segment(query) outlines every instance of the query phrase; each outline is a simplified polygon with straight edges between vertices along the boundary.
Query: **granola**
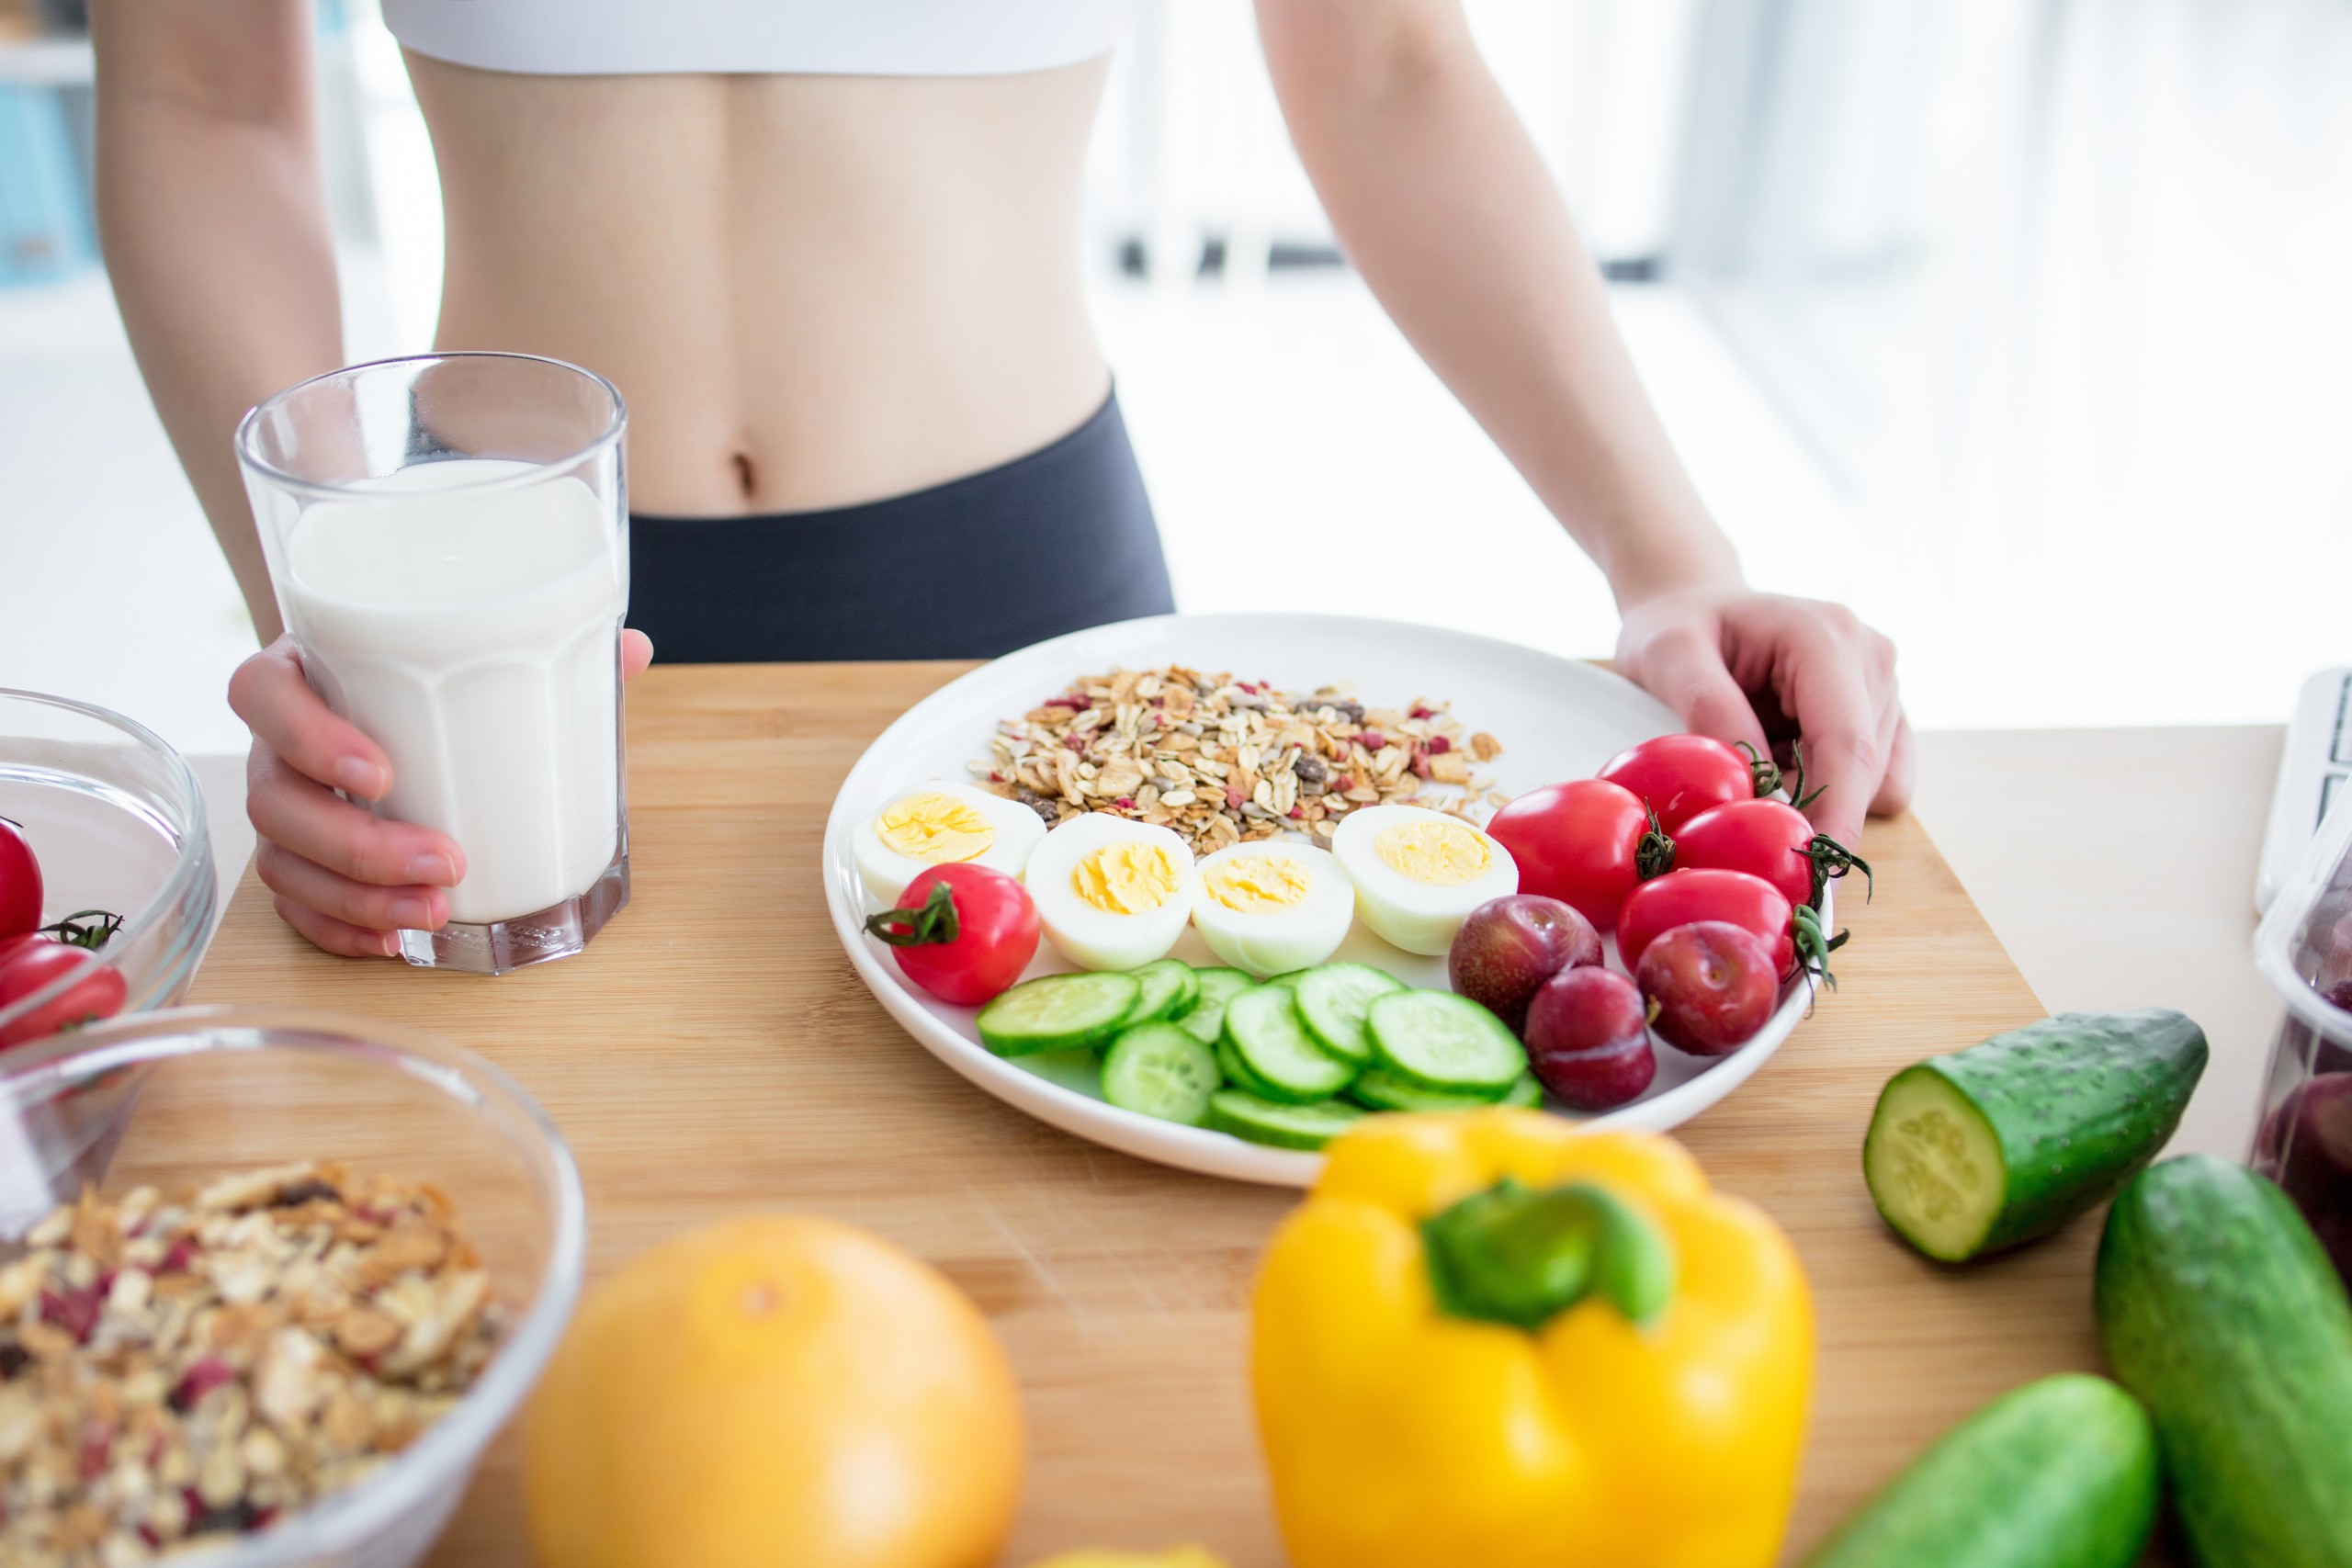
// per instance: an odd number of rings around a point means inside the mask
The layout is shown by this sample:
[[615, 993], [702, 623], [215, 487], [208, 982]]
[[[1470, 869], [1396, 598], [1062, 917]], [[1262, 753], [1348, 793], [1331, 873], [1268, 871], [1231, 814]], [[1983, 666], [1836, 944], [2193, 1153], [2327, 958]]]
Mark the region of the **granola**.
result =
[[1029, 805], [1051, 826], [1092, 810], [1170, 828], [1202, 856], [1234, 843], [1299, 832], [1328, 848], [1339, 819], [1364, 805], [1407, 802], [1448, 812], [1477, 824], [1505, 799], [1479, 768], [1501, 752], [1501, 743], [1485, 731], [1464, 735], [1446, 703], [1419, 699], [1401, 709], [1366, 707], [1332, 685], [1298, 696], [1253, 682], [1172, 666], [1086, 677], [1017, 719], [1000, 721], [987, 757], [971, 764], [972, 774], [994, 793]]
[[0, 1564], [117, 1568], [254, 1529], [365, 1477], [454, 1405], [492, 1359], [502, 1327], [481, 1259], [456, 1227], [449, 1201], [433, 1186], [354, 1176], [334, 1163], [309, 1162], [228, 1175], [177, 1201], [144, 1186], [106, 1201], [88, 1190], [28, 1232], [24, 1254], [0, 1270]]

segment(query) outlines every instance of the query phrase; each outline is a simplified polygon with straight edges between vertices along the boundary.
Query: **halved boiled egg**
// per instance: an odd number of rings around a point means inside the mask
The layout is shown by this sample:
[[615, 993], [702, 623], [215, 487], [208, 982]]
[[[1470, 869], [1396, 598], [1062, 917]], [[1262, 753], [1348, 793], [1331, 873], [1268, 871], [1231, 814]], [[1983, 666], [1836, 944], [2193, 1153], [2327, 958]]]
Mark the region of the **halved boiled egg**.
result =
[[1399, 949], [1423, 954], [1445, 954], [1462, 920], [1483, 902], [1518, 891], [1519, 870], [1510, 852], [1491, 836], [1456, 817], [1418, 807], [1379, 804], [1351, 812], [1340, 820], [1333, 835], [1332, 852], [1354, 886], [1357, 911], [1374, 932]]
[[1020, 877], [1034, 850], [1046, 836], [1046, 825], [1030, 807], [967, 784], [937, 780], [894, 798], [856, 831], [854, 842], [854, 862], [869, 894], [886, 905], [893, 903], [911, 880], [930, 866], [953, 862], [982, 864]]
[[1227, 963], [1261, 977], [1322, 964], [1340, 945], [1353, 919], [1354, 895], [1349, 879], [1330, 852], [1278, 840], [1233, 844], [1201, 860], [1192, 919], [1213, 952]]
[[1165, 828], [1091, 812], [1070, 819], [1049, 830], [1030, 857], [1026, 881], [1046, 938], [1066, 958], [1087, 970], [1129, 969], [1164, 957], [1179, 939], [1194, 908], [1197, 875], [1193, 855], [1178, 834]]

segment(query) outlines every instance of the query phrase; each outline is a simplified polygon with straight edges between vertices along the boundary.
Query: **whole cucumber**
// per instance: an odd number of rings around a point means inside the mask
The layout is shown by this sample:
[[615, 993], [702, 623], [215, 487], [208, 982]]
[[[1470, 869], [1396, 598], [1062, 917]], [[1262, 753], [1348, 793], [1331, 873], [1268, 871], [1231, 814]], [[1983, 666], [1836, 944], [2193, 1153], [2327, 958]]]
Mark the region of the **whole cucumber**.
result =
[[1875, 1495], [1809, 1559], [1806, 1568], [2128, 1568], [2138, 1560], [2154, 1524], [2158, 1493], [2156, 1451], [2147, 1416], [2131, 1395], [2104, 1378], [2062, 1373], [2024, 1386], [1994, 1401], [1950, 1432]]
[[2352, 1303], [2316, 1239], [2286, 1196], [2267, 1180], [2229, 1162], [2194, 1154], [2157, 1164], [2125, 1187], [2108, 1216], [2095, 1271], [2095, 1307], [2108, 1357], [2119, 1379], [2148, 1405], [2177, 1508], [2197, 1561], [2212, 1568], [2346, 1568], [2352, 1563]]
[[2064, 1013], [1905, 1068], [1882, 1090], [1864, 1145], [1865, 1179], [1883, 1217], [1915, 1247], [1931, 1258], [1954, 1263], [2032, 1239], [2095, 1207], [2154, 1156], [2175, 1130], [2209, 1057], [2206, 1037], [2195, 1022], [2176, 1010], [2154, 1009], [2119, 1014]]

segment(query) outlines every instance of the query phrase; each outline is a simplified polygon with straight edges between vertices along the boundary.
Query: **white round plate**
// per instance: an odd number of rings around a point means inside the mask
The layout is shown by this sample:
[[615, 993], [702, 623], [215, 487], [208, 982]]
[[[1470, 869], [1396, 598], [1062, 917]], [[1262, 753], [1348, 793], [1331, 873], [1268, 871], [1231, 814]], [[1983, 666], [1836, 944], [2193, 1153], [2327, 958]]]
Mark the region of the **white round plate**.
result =
[[[1512, 796], [1548, 783], [1588, 776], [1625, 746], [1679, 728], [1672, 712], [1625, 680], [1594, 666], [1459, 632], [1368, 618], [1243, 614], [1148, 618], [1083, 630], [1018, 650], [964, 675], [917, 704], [873, 741], [841, 786], [828, 821], [823, 854], [826, 897], [836, 931], [859, 975], [883, 1006], [924, 1046], [975, 1085], [1056, 1127], [1132, 1155], [1216, 1177], [1299, 1187], [1312, 1182], [1322, 1158], [1125, 1111], [1102, 1101], [1092, 1052], [1001, 1059], [978, 1043], [972, 1009], [947, 1005], [911, 986], [862, 922], [873, 909], [853, 860], [853, 835], [888, 800], [932, 779], [968, 779], [970, 762], [985, 757], [998, 721], [1023, 714], [1086, 675], [1175, 664], [1298, 691], [1340, 684], [1372, 707], [1401, 706], [1419, 698], [1447, 702], [1465, 729], [1491, 731], [1506, 749], [1488, 767], [1497, 788]], [[1807, 1006], [1806, 987], [1793, 983], [1765, 1029], [1733, 1055], [1707, 1060], [1659, 1046], [1657, 1077], [1641, 1099], [1584, 1121], [1590, 1126], [1671, 1129], [1721, 1100], [1751, 1076], [1791, 1033]], [[1372, 963], [1413, 986], [1447, 988], [1444, 959], [1402, 953], [1357, 924], [1337, 956]], [[1190, 930], [1174, 953], [1199, 965], [1218, 963]], [[1071, 968], [1044, 943], [1029, 976]]]

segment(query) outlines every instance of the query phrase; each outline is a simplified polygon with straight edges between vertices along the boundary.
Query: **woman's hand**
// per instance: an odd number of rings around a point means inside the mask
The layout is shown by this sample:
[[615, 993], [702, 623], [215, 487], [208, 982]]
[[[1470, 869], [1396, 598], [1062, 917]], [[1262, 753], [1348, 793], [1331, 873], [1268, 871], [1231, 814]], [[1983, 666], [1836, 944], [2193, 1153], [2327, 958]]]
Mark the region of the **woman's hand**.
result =
[[1669, 705], [1691, 730], [1769, 751], [1776, 742], [1785, 761], [1790, 742], [1801, 740], [1806, 788], [1821, 790], [1807, 813], [1818, 830], [1847, 846], [1858, 845], [1866, 812], [1899, 812], [1910, 799], [1916, 765], [1912, 738], [1896, 690], [1894, 645], [1839, 604], [1752, 592], [1743, 588], [1705, 587], [1666, 592], [1626, 607], [1616, 657], [1619, 669]]
[[[330, 709], [307, 682], [291, 638], [282, 637], [239, 666], [229, 686], [230, 705], [254, 734], [248, 766], [247, 813], [260, 837], [255, 867], [282, 919], [316, 945], [339, 955], [388, 957], [398, 953], [397, 930], [437, 930], [448, 918], [447, 894], [466, 874], [463, 851], [450, 837], [424, 827], [382, 819], [334, 793], [339, 789], [358, 800], [379, 800], [392, 786], [391, 761], [379, 745]], [[642, 633], [622, 632], [623, 678], [632, 678], [650, 663], [653, 649]]]

